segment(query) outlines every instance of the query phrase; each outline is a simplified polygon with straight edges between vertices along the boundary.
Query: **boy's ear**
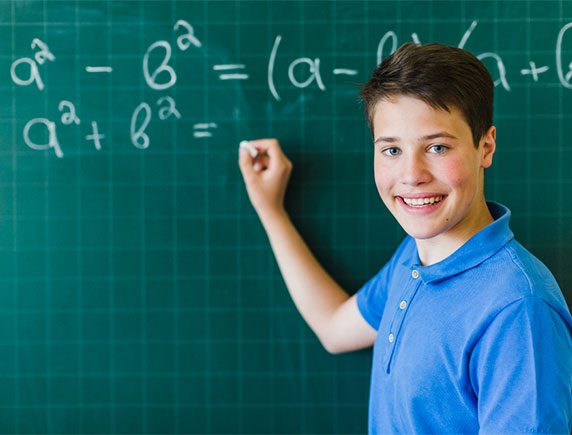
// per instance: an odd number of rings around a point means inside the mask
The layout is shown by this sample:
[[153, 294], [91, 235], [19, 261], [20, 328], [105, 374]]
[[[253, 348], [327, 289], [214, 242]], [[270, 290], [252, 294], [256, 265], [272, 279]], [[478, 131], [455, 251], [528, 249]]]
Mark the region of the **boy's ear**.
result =
[[481, 155], [481, 167], [486, 168], [490, 167], [492, 165], [493, 157], [496, 147], [496, 130], [495, 126], [491, 126], [483, 138], [481, 138], [482, 154]]

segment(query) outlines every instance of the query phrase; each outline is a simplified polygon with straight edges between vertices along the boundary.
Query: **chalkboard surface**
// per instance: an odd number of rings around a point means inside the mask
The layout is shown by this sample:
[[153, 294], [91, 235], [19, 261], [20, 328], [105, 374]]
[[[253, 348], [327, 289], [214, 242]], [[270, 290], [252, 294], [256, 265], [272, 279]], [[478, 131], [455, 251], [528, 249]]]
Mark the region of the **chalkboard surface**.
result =
[[498, 137], [494, 166], [487, 171], [487, 198], [506, 204], [513, 211], [512, 226], [518, 240], [550, 266], [570, 303], [572, 296], [572, 174], [572, 67], [572, 2], [562, 1], [138, 1], [55, 1], [4, 0], [0, 2], [0, 393], [0, 432], [9, 433], [365, 433], [371, 351], [335, 356], [324, 351], [291, 303], [262, 228], [248, 200], [237, 164], [238, 143], [245, 138], [277, 137], [295, 166], [286, 201], [291, 217], [324, 266], [348, 292], [354, 292], [382, 266], [405, 235], [381, 203], [373, 182], [372, 145], [354, 84], [366, 82], [374, 66], [400, 44], [410, 40], [460, 45], [481, 58], [496, 81], [495, 121]]

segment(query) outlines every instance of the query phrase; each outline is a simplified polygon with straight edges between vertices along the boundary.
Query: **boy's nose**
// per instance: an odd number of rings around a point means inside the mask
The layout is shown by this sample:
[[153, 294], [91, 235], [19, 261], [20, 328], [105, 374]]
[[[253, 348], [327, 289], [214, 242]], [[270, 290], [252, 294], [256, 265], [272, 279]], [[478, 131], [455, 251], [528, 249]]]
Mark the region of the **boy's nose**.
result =
[[405, 160], [404, 158], [402, 169], [401, 177], [402, 183], [408, 185], [415, 186], [429, 182], [431, 179], [431, 174], [423, 158], [416, 156], [411, 156]]

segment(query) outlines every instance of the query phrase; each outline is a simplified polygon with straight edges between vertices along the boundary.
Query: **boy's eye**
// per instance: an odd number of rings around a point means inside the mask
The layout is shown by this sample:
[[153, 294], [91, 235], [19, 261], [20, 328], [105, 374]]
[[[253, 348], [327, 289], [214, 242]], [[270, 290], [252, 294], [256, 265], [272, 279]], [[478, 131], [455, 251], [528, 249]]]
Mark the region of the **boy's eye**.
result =
[[390, 147], [392, 148], [387, 148], [382, 151], [385, 155], [392, 157], [394, 157], [400, 154], [400, 149], [395, 147]]
[[437, 145], [432, 145], [429, 149], [430, 152], [433, 153], [439, 154], [445, 152], [447, 148], [445, 145], [439, 144], [435, 144]]

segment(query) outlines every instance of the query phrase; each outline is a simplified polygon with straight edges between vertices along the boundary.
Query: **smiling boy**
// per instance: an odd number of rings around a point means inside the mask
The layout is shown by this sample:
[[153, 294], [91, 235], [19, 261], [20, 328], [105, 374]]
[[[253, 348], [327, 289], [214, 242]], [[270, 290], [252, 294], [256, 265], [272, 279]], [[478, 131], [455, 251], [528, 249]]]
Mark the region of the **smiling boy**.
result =
[[251, 141], [261, 155], [254, 160], [241, 150], [239, 162], [250, 199], [266, 230], [282, 274], [297, 308], [329, 352], [338, 353], [374, 346], [369, 409], [369, 433], [487, 433], [525, 432], [570, 433], [572, 418], [572, 319], [557, 283], [546, 267], [515, 240], [509, 227], [510, 211], [500, 204], [484, 201], [484, 169], [491, 165], [495, 149], [496, 130], [492, 124], [493, 82], [485, 66], [467, 51], [438, 44], [416, 45], [409, 42], [379, 64], [361, 93], [374, 142], [374, 172], [377, 189], [385, 205], [408, 234], [387, 264], [352, 297], [339, 287], [320, 266], [288, 218], [282, 203], [292, 166], [274, 139]]

